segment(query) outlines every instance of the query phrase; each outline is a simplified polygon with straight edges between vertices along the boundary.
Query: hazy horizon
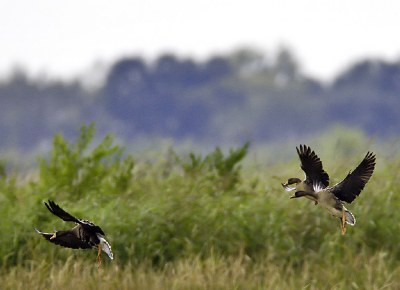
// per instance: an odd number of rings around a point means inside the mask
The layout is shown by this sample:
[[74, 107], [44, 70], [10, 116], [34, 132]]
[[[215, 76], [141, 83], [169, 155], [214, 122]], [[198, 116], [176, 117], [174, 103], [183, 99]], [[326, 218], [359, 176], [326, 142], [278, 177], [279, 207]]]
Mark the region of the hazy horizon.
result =
[[294, 52], [306, 75], [325, 81], [330, 80], [358, 60], [368, 58], [377, 58], [393, 61], [400, 57], [400, 39], [395, 36], [400, 23], [397, 13], [400, 8], [400, 3], [396, 1], [347, 1], [323, 2], [314, 0], [300, 1], [263, 1], [253, 0], [233, 3], [223, 0], [194, 3], [181, 0], [161, 1], [113, 1], [82, 1], [55, 2], [47, 0], [33, 2], [24, 0], [5, 2], [0, 12], [0, 36], [2, 40], [2, 58], [0, 58], [0, 78], [3, 78], [16, 67], [22, 67], [31, 75], [45, 75], [56, 78], [67, 79], [74, 78], [93, 67], [97, 63], [108, 65], [123, 57], [136, 55], [151, 60], [164, 53], [173, 53], [180, 56], [198, 59], [204, 59], [216, 54], [226, 54], [233, 50], [245, 46], [254, 47], [266, 54], [272, 54], [282, 46], [288, 47]]

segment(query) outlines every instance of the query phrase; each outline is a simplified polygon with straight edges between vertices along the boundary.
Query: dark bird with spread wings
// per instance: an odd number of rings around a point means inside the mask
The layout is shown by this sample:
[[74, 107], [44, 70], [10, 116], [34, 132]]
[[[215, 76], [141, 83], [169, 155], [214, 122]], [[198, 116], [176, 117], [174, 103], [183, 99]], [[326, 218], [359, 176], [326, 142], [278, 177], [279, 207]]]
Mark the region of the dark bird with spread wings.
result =
[[65, 211], [53, 201], [49, 200], [48, 203], [44, 202], [45, 205], [50, 212], [64, 221], [75, 222], [76, 226], [71, 229], [67, 230], [56, 231], [53, 233], [48, 233], [42, 232], [36, 229], [34, 229], [47, 240], [57, 245], [69, 248], [78, 249], [83, 249], [98, 248], [98, 254], [97, 258], [99, 268], [101, 263], [101, 253], [102, 251], [106, 252], [110, 259], [113, 259], [113, 255], [110, 244], [105, 239], [105, 234], [100, 227], [89, 221], [76, 218]]
[[341, 219], [341, 231], [343, 235], [346, 233], [346, 229], [345, 224], [355, 225], [356, 220], [353, 214], [344, 207], [343, 202], [352, 203], [356, 197], [360, 194], [371, 177], [375, 168], [376, 158], [372, 152], [368, 152], [362, 161], [354, 171], [348, 173], [348, 174], [343, 180], [332, 187], [326, 187], [317, 183], [313, 184], [313, 191], [301, 190], [297, 190], [292, 198], [296, 198], [305, 196], [313, 199], [330, 212], [332, 215]]
[[[305, 174], [305, 178], [303, 181], [298, 178], [290, 178], [284, 183], [282, 185], [286, 191], [292, 191], [299, 192], [297, 191], [313, 192], [316, 185], [320, 188], [326, 188], [329, 184], [329, 175], [324, 171], [323, 166], [321, 161], [314, 151], [312, 151], [310, 147], [305, 145], [300, 145], [299, 148], [296, 147], [297, 152], [301, 163], [300, 165]], [[309, 195], [305, 195], [305, 197], [314, 201], [317, 206], [318, 202], [314, 197]], [[294, 187], [289, 186], [294, 184]]]

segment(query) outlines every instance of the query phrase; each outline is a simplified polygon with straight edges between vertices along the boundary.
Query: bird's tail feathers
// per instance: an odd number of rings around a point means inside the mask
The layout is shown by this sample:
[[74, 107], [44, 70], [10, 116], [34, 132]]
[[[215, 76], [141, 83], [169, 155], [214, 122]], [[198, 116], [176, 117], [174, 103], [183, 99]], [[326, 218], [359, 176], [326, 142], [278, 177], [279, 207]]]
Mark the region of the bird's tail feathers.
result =
[[356, 220], [354, 216], [351, 212], [346, 209], [345, 208], [346, 223], [350, 225], [354, 226], [356, 222]]
[[103, 251], [109, 256], [112, 261], [113, 259], [113, 255], [110, 244], [102, 237], [99, 237], [101, 246]]

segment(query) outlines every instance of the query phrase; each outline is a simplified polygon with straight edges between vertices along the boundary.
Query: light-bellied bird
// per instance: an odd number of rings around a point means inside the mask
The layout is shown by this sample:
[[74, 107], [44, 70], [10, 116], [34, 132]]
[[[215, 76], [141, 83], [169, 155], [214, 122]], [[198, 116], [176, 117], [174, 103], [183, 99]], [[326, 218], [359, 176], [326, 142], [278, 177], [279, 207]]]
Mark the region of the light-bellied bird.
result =
[[[303, 181], [298, 178], [290, 178], [284, 183], [282, 185], [286, 191], [292, 191], [299, 192], [297, 191], [313, 192], [316, 185], [320, 188], [326, 188], [329, 184], [329, 175], [324, 171], [323, 166], [321, 161], [315, 152], [311, 150], [309, 146], [304, 145], [300, 145], [299, 148], [296, 147], [297, 152], [301, 163], [300, 165], [305, 174], [305, 178]], [[314, 197], [309, 195], [305, 195], [305, 197], [311, 199], [317, 204], [319, 202]], [[294, 187], [289, 186], [294, 184]]]
[[368, 152], [365, 157], [355, 170], [349, 173], [342, 181], [331, 187], [321, 187], [317, 184], [314, 185], [312, 191], [301, 190], [297, 190], [291, 198], [296, 198], [306, 196], [313, 199], [326, 209], [334, 216], [341, 220], [341, 231], [343, 235], [346, 233], [345, 223], [355, 226], [356, 221], [355, 217], [350, 211], [346, 209], [343, 203], [352, 203], [356, 197], [360, 194], [371, 177], [375, 168], [376, 158], [372, 152]]
[[98, 248], [98, 256], [97, 254], [98, 268], [101, 264], [101, 253], [102, 251], [106, 252], [110, 259], [113, 259], [113, 255], [110, 244], [105, 239], [105, 234], [100, 227], [89, 221], [76, 218], [65, 211], [55, 203], [49, 199], [48, 203], [44, 202], [45, 205], [50, 212], [65, 221], [75, 222], [76, 226], [71, 229], [67, 230], [56, 231], [53, 233], [48, 233], [42, 232], [36, 229], [34, 229], [47, 240], [57, 245], [69, 248], [78, 249], [83, 249]]

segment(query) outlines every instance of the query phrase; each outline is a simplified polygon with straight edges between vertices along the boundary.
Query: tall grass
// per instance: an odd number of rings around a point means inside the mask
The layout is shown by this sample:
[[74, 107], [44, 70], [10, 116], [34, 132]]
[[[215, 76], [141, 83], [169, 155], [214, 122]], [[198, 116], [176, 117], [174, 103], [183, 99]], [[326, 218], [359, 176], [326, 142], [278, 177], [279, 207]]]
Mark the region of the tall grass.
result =
[[[26, 176], [15, 173], [4, 173], [0, 178], [0, 259], [2, 285], [8, 289], [24, 289], [29, 285], [37, 289], [279, 289], [399, 289], [400, 230], [399, 157], [385, 158], [379, 153], [375, 173], [363, 192], [349, 208], [357, 218], [356, 227], [349, 227], [346, 237], [340, 234], [339, 221], [306, 199], [291, 200], [279, 183], [290, 177], [303, 176], [293, 147], [292, 161], [267, 165], [242, 161], [249, 151], [248, 144], [226, 152], [218, 148], [208, 154], [178, 154], [171, 150], [157, 161], [129, 155], [108, 136], [98, 144], [93, 144], [94, 126], [82, 126], [79, 138], [72, 144], [59, 135], [54, 138], [53, 149], [49, 156], [39, 158], [39, 167]], [[55, 218], [42, 204], [50, 197], [71, 213], [81, 218], [89, 219], [101, 226], [113, 248], [115, 261], [105, 260], [100, 274], [95, 267], [95, 251], [73, 250], [52, 245], [34, 232], [35, 227], [45, 231], [73, 226]], [[368, 144], [367, 142], [341, 142], [351, 149], [335, 149], [336, 154], [334, 160], [330, 151], [319, 154], [334, 183], [342, 178], [361, 161], [366, 152], [359, 152], [350, 144]], [[349, 155], [348, 150], [356, 153]]]
[[388, 265], [386, 253], [378, 253], [372, 256], [365, 256], [363, 252], [344, 263], [328, 264], [315, 264], [312, 259], [303, 263], [300, 268], [290, 265], [274, 264], [267, 258], [255, 262], [247, 256], [241, 255], [233, 257], [217, 257], [212, 255], [205, 259], [198, 256], [182, 259], [167, 264], [161, 269], [152, 267], [150, 262], [144, 262], [135, 266], [129, 263], [125, 265], [115, 263], [98, 270], [94, 264], [78, 259], [68, 258], [65, 263], [48, 263], [44, 261], [33, 261], [25, 266], [16, 266], [7, 271], [0, 274], [3, 290], [45, 289], [73, 289], [77, 290], [96, 289], [174, 289], [178, 290], [193, 289], [307, 289], [315, 290], [326, 289], [400, 289], [400, 267]]

